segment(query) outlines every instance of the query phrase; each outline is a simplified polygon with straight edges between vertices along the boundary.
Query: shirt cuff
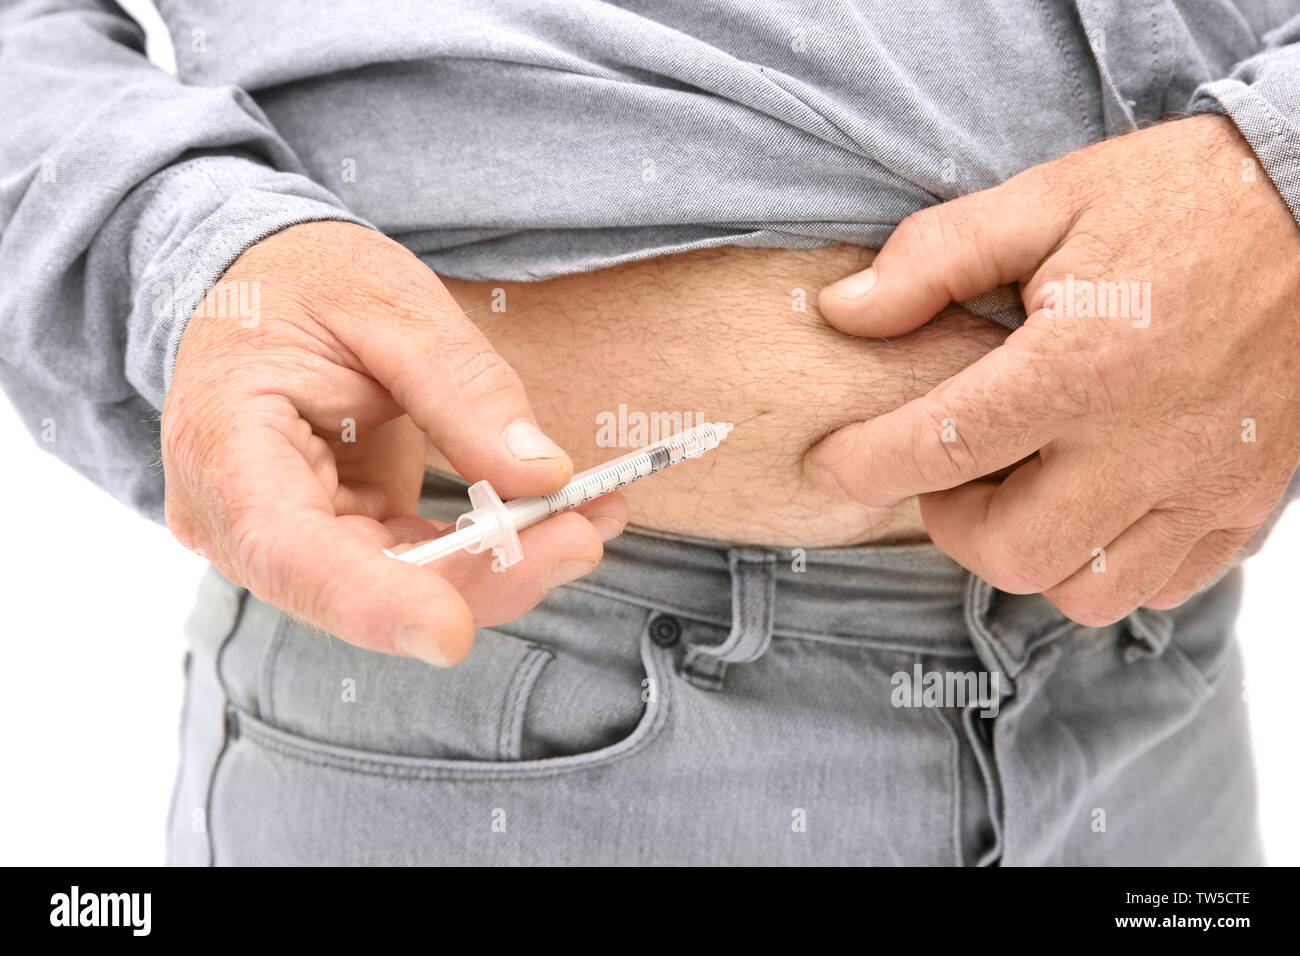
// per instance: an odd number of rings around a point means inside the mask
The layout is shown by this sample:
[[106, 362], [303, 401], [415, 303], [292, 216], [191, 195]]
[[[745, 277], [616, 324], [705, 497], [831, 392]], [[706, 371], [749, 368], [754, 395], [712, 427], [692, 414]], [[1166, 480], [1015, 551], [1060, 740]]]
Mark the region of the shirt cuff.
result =
[[1300, 223], [1300, 130], [1288, 116], [1300, 114], [1300, 91], [1286, 94], [1285, 112], [1254, 85], [1234, 79], [1224, 79], [1200, 86], [1192, 98], [1190, 112], [1213, 112], [1231, 119], [1252, 148], [1265, 171], [1296, 219]]
[[130, 265], [133, 296], [126, 362], [126, 377], [149, 403], [160, 409], [170, 384], [180, 340], [191, 315], [231, 264], [251, 245], [285, 228], [306, 222], [336, 220], [374, 227], [347, 210], [336, 196], [304, 175], [274, 171], [244, 156], [216, 155], [187, 160], [159, 173], [136, 190], [124, 205], [135, 226], [130, 233]]

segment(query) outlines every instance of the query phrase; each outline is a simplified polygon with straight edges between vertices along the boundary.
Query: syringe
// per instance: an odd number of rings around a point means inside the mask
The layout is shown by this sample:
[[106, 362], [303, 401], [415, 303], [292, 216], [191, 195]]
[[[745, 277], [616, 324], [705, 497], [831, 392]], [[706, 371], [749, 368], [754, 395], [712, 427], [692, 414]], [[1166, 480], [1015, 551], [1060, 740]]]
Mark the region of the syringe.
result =
[[487, 480], [479, 481], [468, 488], [472, 510], [459, 516], [455, 524], [456, 530], [399, 555], [386, 550], [386, 554], [406, 562], [422, 565], [461, 550], [476, 554], [490, 548], [493, 552], [492, 570], [503, 571], [523, 558], [518, 531], [667, 468], [681, 461], [699, 456], [717, 447], [733, 428], [732, 423], [704, 423], [580, 473], [561, 489], [544, 496], [531, 496], [503, 502]]

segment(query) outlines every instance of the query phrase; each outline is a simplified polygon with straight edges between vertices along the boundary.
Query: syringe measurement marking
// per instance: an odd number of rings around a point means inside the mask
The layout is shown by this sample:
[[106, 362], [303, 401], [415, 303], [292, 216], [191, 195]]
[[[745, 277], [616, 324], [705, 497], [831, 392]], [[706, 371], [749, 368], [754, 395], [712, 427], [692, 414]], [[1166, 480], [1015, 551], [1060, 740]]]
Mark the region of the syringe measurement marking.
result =
[[[675, 463], [667, 446], [660, 446], [615, 466], [614, 477], [626, 470], [631, 472], [631, 477], [617, 483], [611, 488], [606, 488], [603, 483], [604, 474], [591, 475], [579, 482], [576, 488], [566, 489], [544, 496], [549, 514], [556, 514], [579, 506], [589, 501], [655, 473]], [[581, 491], [585, 495], [579, 500], [573, 501], [572, 495], [573, 491]], [[595, 494], [587, 493], [592, 484], [600, 490]], [[637, 466], [645, 463], [645, 471]], [[678, 461], [688, 456], [683, 455]], [[677, 441], [679, 448], [682, 443]]]

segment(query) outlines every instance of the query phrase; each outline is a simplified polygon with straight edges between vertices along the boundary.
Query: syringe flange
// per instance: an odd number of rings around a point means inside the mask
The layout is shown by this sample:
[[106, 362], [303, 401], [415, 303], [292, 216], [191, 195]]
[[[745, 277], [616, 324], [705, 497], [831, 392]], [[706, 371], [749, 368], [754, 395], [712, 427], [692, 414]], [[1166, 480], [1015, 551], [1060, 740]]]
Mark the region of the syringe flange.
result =
[[522, 560], [523, 554], [516, 527], [505, 504], [487, 479], [482, 480], [470, 486], [468, 490], [472, 510], [459, 516], [455, 527], [459, 531], [471, 526], [486, 527], [486, 534], [481, 540], [465, 549], [471, 553], [480, 553], [490, 547], [493, 553], [492, 570], [500, 573]]

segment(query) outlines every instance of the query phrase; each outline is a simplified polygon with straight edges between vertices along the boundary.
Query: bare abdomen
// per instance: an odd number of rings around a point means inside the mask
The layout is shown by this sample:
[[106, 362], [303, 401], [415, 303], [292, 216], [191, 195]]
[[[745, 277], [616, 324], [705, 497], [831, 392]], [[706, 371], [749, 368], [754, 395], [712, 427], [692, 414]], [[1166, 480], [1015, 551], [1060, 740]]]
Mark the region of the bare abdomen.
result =
[[[813, 250], [769, 250], [732, 247], [678, 255], [535, 283], [444, 281], [450, 291], [522, 377], [542, 427], [570, 453], [578, 470], [600, 463], [678, 422], [731, 421], [738, 426], [720, 449], [625, 489], [634, 524], [652, 529], [752, 543], [808, 547], [844, 545], [876, 540], [917, 540], [925, 537], [914, 500], [883, 510], [828, 496], [808, 482], [801, 466], [804, 453], [830, 430], [896, 407], [951, 376], [1000, 343], [1006, 331], [956, 308], [910, 335], [890, 341], [853, 338], [829, 328], [816, 311], [817, 293], [825, 284], [868, 265], [874, 252], [844, 246]], [[446, 461], [431, 448], [430, 464], [448, 472]]]

